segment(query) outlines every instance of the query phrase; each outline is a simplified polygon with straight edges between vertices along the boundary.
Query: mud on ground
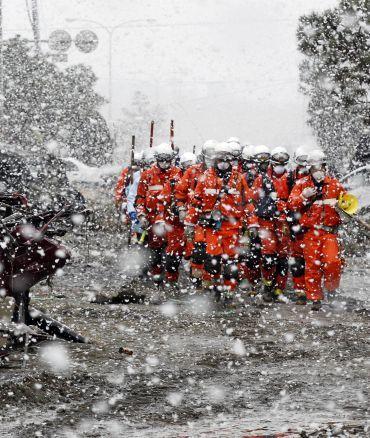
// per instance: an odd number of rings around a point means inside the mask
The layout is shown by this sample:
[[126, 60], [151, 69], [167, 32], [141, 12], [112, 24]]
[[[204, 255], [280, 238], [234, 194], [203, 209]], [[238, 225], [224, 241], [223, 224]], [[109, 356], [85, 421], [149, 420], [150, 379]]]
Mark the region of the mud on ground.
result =
[[131, 284], [132, 290], [153, 297], [156, 292], [151, 284], [146, 284], [135, 278], [135, 270], [127, 270], [127, 265], [138, 262], [135, 254], [121, 253], [125, 240], [105, 235], [98, 238], [87, 247], [83, 239], [70, 241], [76, 254], [74, 260], [54, 282], [52, 293], [46, 286], [35, 289], [32, 301], [35, 307], [46, 311], [89, 338], [90, 344], [60, 344], [70, 359], [64, 370], [55, 371], [43, 361], [42, 344], [30, 350], [25, 368], [20, 367], [23, 353], [12, 354], [8, 366], [0, 370], [0, 436], [5, 437], [132, 437], [140, 436], [163, 437], [241, 437], [282, 433], [285, 437], [306, 436], [370, 436], [368, 411], [369, 333], [368, 293], [369, 289], [369, 261], [355, 259], [346, 267], [341, 294], [335, 301], [325, 305], [323, 311], [313, 314], [309, 308], [287, 304], [264, 305], [257, 299], [246, 299], [233, 310], [215, 304], [211, 296], [194, 294], [185, 282], [180, 292], [168, 291], [158, 300], [141, 304], [102, 305], [89, 302], [97, 294], [115, 295], [123, 285]]

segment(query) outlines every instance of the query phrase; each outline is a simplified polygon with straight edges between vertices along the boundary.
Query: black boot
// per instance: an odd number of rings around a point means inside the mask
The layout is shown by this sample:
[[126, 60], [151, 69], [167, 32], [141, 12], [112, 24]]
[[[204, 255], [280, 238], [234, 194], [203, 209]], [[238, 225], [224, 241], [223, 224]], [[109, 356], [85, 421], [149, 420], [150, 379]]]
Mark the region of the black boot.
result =
[[295, 295], [296, 297], [295, 305], [305, 305], [307, 304], [307, 300], [306, 295], [304, 291], [297, 291]]
[[315, 302], [314, 300], [311, 308], [313, 311], [319, 311], [321, 309], [322, 305], [321, 301], [319, 300], [316, 300]]
[[264, 280], [263, 301], [270, 303], [271, 302], [274, 300], [274, 290], [272, 282]]

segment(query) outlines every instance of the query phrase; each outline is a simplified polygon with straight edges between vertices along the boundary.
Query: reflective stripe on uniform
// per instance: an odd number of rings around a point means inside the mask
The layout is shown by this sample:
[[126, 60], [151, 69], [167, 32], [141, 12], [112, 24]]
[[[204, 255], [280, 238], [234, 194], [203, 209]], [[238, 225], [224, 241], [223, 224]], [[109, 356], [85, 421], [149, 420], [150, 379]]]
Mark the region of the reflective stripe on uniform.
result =
[[326, 205], [335, 206], [337, 203], [337, 199], [335, 198], [328, 198], [330, 199], [321, 200], [317, 200], [312, 204], [317, 205]]
[[152, 185], [154, 186], [149, 186], [148, 189], [150, 191], [158, 191], [163, 189], [163, 185]]
[[218, 190], [216, 189], [209, 188], [205, 188], [205, 191], [204, 189], [205, 194], [212, 195], [214, 195], [218, 194]]

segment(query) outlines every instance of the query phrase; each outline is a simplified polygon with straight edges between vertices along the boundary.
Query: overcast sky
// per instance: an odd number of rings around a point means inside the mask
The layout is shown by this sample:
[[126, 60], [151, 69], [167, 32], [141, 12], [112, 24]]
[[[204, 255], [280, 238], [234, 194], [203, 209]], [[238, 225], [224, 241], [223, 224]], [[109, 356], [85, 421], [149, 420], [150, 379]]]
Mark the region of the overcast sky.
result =
[[[83, 62], [91, 65], [98, 77], [97, 91], [108, 97], [108, 33], [96, 24], [80, 22], [67, 22], [67, 18], [93, 20], [111, 28], [125, 22], [123, 26], [116, 29], [113, 35], [113, 119], [120, 117], [120, 108], [130, 104], [133, 93], [138, 90], [148, 95], [152, 103], [162, 105], [169, 119], [174, 118], [176, 142], [187, 149], [210, 138], [222, 140], [234, 135], [255, 144], [284, 145], [291, 148], [300, 143], [313, 142], [311, 134], [305, 123], [307, 101], [298, 91], [298, 65], [301, 58], [296, 49], [296, 30], [298, 17], [313, 10], [321, 11], [336, 4], [334, 0], [39, 0], [41, 36], [46, 39], [50, 32], [58, 28], [67, 29], [74, 37], [80, 29], [92, 29], [97, 33], [100, 40], [98, 49], [90, 54], [82, 54], [74, 48], [69, 53], [69, 63]], [[4, 36], [8, 37], [18, 33], [25, 36], [31, 36], [25, 0], [4, 0]], [[156, 132], [156, 141], [169, 139], [167, 125], [163, 133]], [[102, 110], [104, 115], [108, 115], [106, 105]]]

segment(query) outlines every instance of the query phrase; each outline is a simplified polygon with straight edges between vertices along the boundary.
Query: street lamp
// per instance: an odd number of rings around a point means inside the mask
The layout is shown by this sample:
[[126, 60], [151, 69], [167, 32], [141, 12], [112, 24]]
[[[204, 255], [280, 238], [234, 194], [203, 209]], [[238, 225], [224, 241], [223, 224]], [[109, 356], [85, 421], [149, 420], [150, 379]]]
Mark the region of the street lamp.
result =
[[109, 85], [108, 96], [109, 102], [108, 113], [108, 117], [111, 122], [112, 119], [112, 49], [113, 35], [116, 30], [121, 27], [134, 23], [139, 23], [151, 22], [156, 21], [151, 19], [141, 19], [126, 21], [119, 24], [113, 27], [109, 27], [101, 23], [94, 20], [84, 19], [67, 18], [66, 21], [69, 22], [83, 22], [95, 24], [105, 30], [108, 34], [109, 38], [108, 42], [109, 46], [108, 60], [109, 74]]

